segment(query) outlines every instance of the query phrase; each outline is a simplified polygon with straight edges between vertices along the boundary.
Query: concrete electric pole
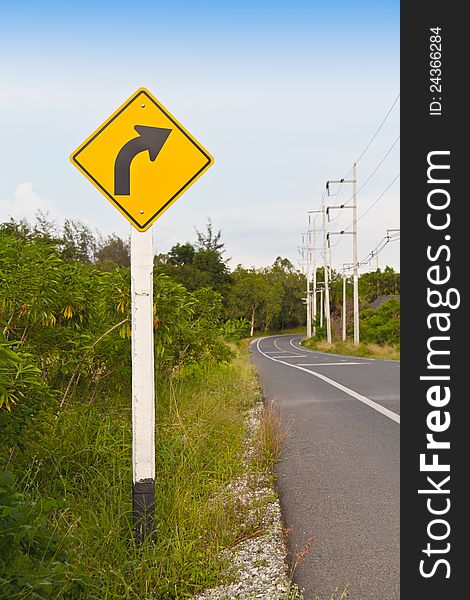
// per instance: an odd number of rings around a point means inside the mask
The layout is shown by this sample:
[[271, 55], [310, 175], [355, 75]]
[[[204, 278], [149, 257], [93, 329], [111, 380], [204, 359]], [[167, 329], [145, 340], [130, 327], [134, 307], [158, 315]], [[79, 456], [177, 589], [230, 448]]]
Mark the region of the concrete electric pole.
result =
[[356, 190], [357, 180], [357, 168], [355, 162], [352, 171], [352, 179], [328, 180], [326, 184], [326, 188], [329, 196], [330, 183], [335, 183], [340, 184], [351, 183], [353, 187], [352, 201], [351, 205], [344, 204], [335, 206], [328, 206], [327, 210], [348, 208], [352, 208], [352, 232], [346, 232], [345, 230], [338, 232], [332, 232], [328, 235], [350, 233], [352, 237], [353, 275], [353, 313], [354, 311], [353, 323], [354, 335], [353, 333], [354, 344], [358, 345], [360, 340], [359, 331], [359, 308], [358, 285], [358, 268], [359, 266], [357, 256], [357, 194]]
[[330, 343], [332, 342], [331, 334], [330, 303], [329, 292], [328, 259], [327, 242], [326, 219], [326, 210], [323, 206], [323, 247], [324, 269], [324, 276], [325, 298], [325, 308], [326, 332], [327, 342]]
[[353, 295], [354, 329], [354, 344], [358, 345], [360, 341], [359, 326], [359, 306], [358, 283], [358, 269], [357, 246], [357, 203], [356, 184], [357, 180], [356, 163], [354, 163], [353, 168], [353, 221], [352, 225], [353, 241]]
[[[324, 284], [323, 288], [324, 290], [324, 305], [321, 299], [321, 311], [324, 310], [326, 325], [326, 334], [327, 342], [331, 344], [331, 325], [330, 310], [329, 287], [329, 277], [328, 254], [327, 242], [326, 219], [326, 207], [322, 206], [321, 210], [312, 211], [308, 211], [309, 213], [322, 213], [322, 225], [323, 249]], [[321, 312], [320, 319], [320, 326], [323, 326], [322, 312]], [[316, 265], [315, 268], [315, 290], [317, 285], [316, 278]], [[323, 290], [321, 290], [321, 298], [323, 294]]]
[[[302, 246], [298, 248], [301, 255], [301, 268], [306, 277], [306, 297], [305, 301], [306, 307], [306, 338], [312, 338], [312, 306], [311, 301], [310, 278], [310, 261], [311, 257], [310, 250], [310, 232], [302, 235]], [[307, 245], [305, 245], [305, 236], [307, 236]]]

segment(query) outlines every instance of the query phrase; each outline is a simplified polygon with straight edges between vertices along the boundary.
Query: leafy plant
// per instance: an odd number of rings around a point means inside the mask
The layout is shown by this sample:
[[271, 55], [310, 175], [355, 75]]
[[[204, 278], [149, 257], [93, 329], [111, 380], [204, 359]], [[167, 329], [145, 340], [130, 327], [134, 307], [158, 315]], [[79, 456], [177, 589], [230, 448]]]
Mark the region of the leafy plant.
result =
[[30, 355], [13, 351], [14, 342], [8, 342], [0, 332], [0, 450], [5, 461], [14, 448], [23, 448], [29, 438], [43, 428], [48, 412], [54, 401], [54, 393], [42, 378], [40, 370], [32, 364]]
[[248, 336], [250, 329], [250, 324], [246, 318], [242, 317], [237, 319], [228, 319], [221, 327], [221, 331], [223, 336], [229, 340], [238, 341]]
[[374, 310], [368, 309], [363, 310], [360, 316], [360, 328], [362, 340], [382, 344], [391, 344], [395, 345], [399, 344], [400, 338], [400, 303], [398, 299], [393, 298], [381, 304], [379, 308]]
[[64, 549], [65, 539], [48, 526], [49, 515], [59, 505], [55, 500], [47, 499], [32, 500], [17, 490], [15, 475], [8, 471], [0, 472], [0, 598], [17, 598], [46, 599], [54, 597], [80, 598], [85, 586], [89, 579], [84, 571], [72, 568], [70, 552]]

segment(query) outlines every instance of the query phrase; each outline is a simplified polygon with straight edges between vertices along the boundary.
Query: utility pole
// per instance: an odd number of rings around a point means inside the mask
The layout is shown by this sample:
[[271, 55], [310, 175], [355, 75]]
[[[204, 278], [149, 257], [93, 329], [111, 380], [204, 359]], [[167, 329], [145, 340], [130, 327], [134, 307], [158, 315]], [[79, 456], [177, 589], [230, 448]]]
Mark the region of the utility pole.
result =
[[325, 298], [325, 308], [326, 332], [327, 342], [331, 344], [331, 330], [330, 309], [329, 288], [328, 263], [327, 243], [326, 220], [326, 211], [324, 206], [322, 211], [323, 215], [323, 247], [324, 269], [324, 276]]
[[[310, 228], [311, 222], [311, 218], [309, 213], [309, 245], [308, 249], [309, 255], [309, 263], [312, 267], [310, 272], [312, 272], [313, 288], [310, 292], [310, 310], [313, 336], [316, 336], [317, 308], [317, 302], [316, 298], [317, 294], [317, 270], [316, 253], [318, 249], [315, 245], [316, 243], [317, 236], [322, 230], [315, 228], [315, 217], [313, 221], [313, 228]], [[311, 237], [313, 233], [313, 244]]]
[[352, 268], [352, 263], [343, 263], [343, 301], [342, 324], [342, 338], [344, 342], [347, 338], [347, 291], [348, 277], [346, 272]]
[[357, 246], [357, 196], [356, 192], [357, 178], [357, 169], [356, 162], [354, 162], [353, 169], [353, 221], [352, 225], [353, 229], [352, 231], [353, 235], [353, 285], [354, 329], [354, 344], [358, 345], [360, 341], [359, 328], [359, 306], [358, 283], [358, 269]]
[[312, 316], [312, 308], [311, 293], [312, 293], [310, 288], [311, 284], [311, 275], [312, 253], [312, 246], [311, 231], [309, 230], [307, 234], [307, 316], [308, 320], [307, 327], [307, 337], [312, 338], [312, 331], [314, 328]]
[[[302, 245], [299, 249], [302, 259], [302, 271], [306, 276], [306, 338], [312, 338], [312, 313], [310, 283], [310, 231], [305, 234], [302, 234]], [[305, 236], [307, 236], [307, 244], [305, 247]]]
[[307, 307], [307, 338], [312, 338], [312, 317], [311, 312], [310, 281], [309, 270], [308, 266], [306, 271], [307, 287], [307, 297], [306, 301]]
[[337, 209], [352, 208], [352, 232], [343, 231], [334, 233], [341, 233], [339, 234], [352, 233], [352, 241], [353, 245], [352, 249], [353, 261], [353, 283], [354, 331], [354, 344], [359, 345], [359, 311], [358, 288], [358, 273], [357, 244], [357, 194], [356, 190], [357, 178], [357, 169], [356, 162], [354, 162], [352, 172], [352, 179], [328, 180], [326, 184], [326, 188], [329, 196], [330, 183], [335, 183], [340, 184], [351, 183], [353, 187], [352, 204], [350, 205], [328, 206], [327, 211], [333, 208]]
[[315, 250], [314, 248], [313, 259], [313, 287], [312, 298], [311, 296], [313, 306], [312, 307], [313, 332], [314, 338], [316, 335], [317, 306], [316, 296], [317, 292], [317, 275], [316, 270], [317, 272], [316, 263]]
[[[329, 287], [328, 257], [327, 242], [326, 219], [326, 207], [322, 206], [321, 210], [311, 211], [307, 211], [310, 213], [322, 213], [322, 223], [323, 245], [323, 256], [324, 278], [324, 303], [321, 301], [321, 308], [324, 308], [324, 312], [326, 324], [326, 334], [327, 342], [331, 344], [331, 325], [330, 310]], [[321, 317], [321, 327], [323, 324], [323, 320]]]
[[320, 327], [323, 327], [323, 312], [324, 307], [323, 298], [323, 287], [321, 287], [320, 290]]

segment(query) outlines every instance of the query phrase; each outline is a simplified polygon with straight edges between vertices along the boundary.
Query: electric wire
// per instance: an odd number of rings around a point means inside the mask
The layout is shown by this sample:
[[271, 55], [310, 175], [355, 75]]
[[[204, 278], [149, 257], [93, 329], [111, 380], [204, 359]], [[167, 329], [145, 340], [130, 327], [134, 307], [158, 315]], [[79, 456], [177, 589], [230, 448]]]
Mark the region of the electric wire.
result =
[[392, 105], [375, 133], [359, 157], [356, 161], [356, 165], [360, 161], [367, 151], [375, 139], [393, 110], [398, 101], [400, 97], [400, 92], [395, 99]]
[[[370, 175], [366, 179], [356, 191], [357, 195], [367, 184], [375, 174], [379, 168], [391, 152], [399, 140], [400, 136], [399, 134], [377, 165]], [[347, 205], [354, 197], [352, 194], [348, 199], [348, 200], [343, 203], [343, 205]]]
[[400, 176], [400, 172], [398, 172], [398, 173], [395, 177], [387, 187], [377, 199], [357, 218], [356, 222], [357, 222], [371, 210], [385, 194], [392, 186], [395, 182]]
[[[362, 152], [359, 157], [355, 162], [358, 164], [372, 144], [375, 139], [385, 123], [392, 112], [400, 97], [400, 93], [399, 92], [387, 113], [374, 134]], [[347, 179], [352, 172], [352, 167], [348, 172], [342, 179]]]
[[[382, 129], [393, 110], [397, 104], [400, 97], [400, 92], [396, 97], [373, 135], [355, 162], [358, 164], [367, 152]], [[356, 191], [356, 194], [366, 186], [386, 159], [400, 139], [399, 134], [390, 147], [371, 173]], [[399, 177], [399, 172], [392, 181], [374, 202], [356, 219], [356, 223], [375, 206], [386, 193]], [[325, 210], [325, 199], [328, 193], [324, 189], [321, 199], [321, 210]], [[336, 197], [337, 201], [343, 190], [343, 186], [336, 192], [328, 195], [328, 197]], [[340, 235], [335, 243], [329, 246], [329, 251], [338, 245], [342, 240], [344, 236]], [[316, 231], [312, 246], [314, 250], [320, 232]], [[328, 220], [329, 223], [333, 223], [339, 219], [340, 215], [340, 210], [336, 216]], [[341, 203], [344, 205], [348, 204], [354, 197], [352, 194], [346, 201]], [[352, 171], [352, 167], [343, 178], [347, 179]], [[344, 231], [348, 229], [352, 226], [353, 222], [344, 229]], [[316, 216], [313, 220], [315, 225]], [[368, 264], [362, 262], [358, 264]], [[309, 225], [310, 223], [310, 215], [309, 217]]]
[[[358, 266], [362, 266], [368, 264], [372, 258], [376, 257], [389, 243], [400, 240], [400, 233], [399, 232], [395, 233], [386, 235], [373, 250], [371, 250], [365, 258], [358, 262]], [[341, 273], [351, 272], [353, 266], [352, 264], [345, 267], [344, 265]]]
[[[400, 172], [398, 172], [398, 173], [382, 192], [362, 214], [356, 219], [356, 223], [372, 209], [382, 198], [400, 176]], [[346, 231], [354, 224], [353, 220], [344, 230], [345, 231]]]

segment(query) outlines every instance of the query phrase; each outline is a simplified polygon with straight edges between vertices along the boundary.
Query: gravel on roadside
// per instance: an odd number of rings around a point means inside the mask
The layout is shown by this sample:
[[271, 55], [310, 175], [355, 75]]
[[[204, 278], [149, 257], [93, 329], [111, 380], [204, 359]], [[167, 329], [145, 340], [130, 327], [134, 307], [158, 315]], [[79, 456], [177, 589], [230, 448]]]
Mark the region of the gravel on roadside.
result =
[[263, 407], [262, 401], [246, 413], [246, 435], [244, 460], [246, 471], [243, 476], [231, 482], [224, 490], [224, 495], [228, 494], [247, 509], [245, 518], [261, 524], [259, 534], [239, 542], [235, 547], [224, 551], [223, 555], [228, 561], [227, 578], [232, 582], [205, 591], [194, 597], [193, 600], [303, 600], [300, 591], [295, 589], [288, 576], [287, 552], [284, 540], [280, 507], [276, 492], [270, 479], [257, 470], [249, 467], [255, 455], [255, 442], [257, 438]]

